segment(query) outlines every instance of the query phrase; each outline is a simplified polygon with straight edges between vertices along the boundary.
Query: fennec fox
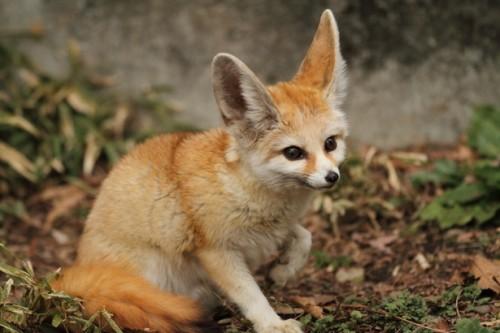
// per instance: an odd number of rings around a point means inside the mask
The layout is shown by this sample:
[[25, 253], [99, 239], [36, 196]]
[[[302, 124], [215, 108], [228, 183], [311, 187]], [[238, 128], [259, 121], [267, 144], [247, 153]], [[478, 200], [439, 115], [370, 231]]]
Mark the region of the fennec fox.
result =
[[204, 332], [208, 330], [201, 322], [203, 310], [217, 303], [217, 292], [237, 304], [244, 316], [250, 320], [258, 333], [301, 333], [300, 324], [294, 320], [282, 320], [272, 308], [250, 273], [272, 254], [281, 251], [279, 263], [270, 271], [270, 278], [282, 286], [306, 264], [311, 245], [311, 234], [299, 224], [315, 190], [331, 188], [339, 177], [339, 164], [344, 160], [347, 125], [343, 114], [339, 109], [345, 88], [344, 63], [340, 51], [338, 30], [332, 11], [326, 10], [323, 14], [311, 45], [296, 75], [291, 80], [266, 87], [242, 61], [229, 54], [217, 54], [212, 63], [214, 93], [225, 127], [198, 133], [181, 133], [164, 135], [153, 138], [135, 148], [116, 165], [104, 182], [87, 221], [79, 247], [77, 261], [74, 267], [64, 270], [61, 278], [54, 283], [54, 288], [82, 298], [88, 315], [103, 308], [113, 313], [117, 323], [123, 327], [163, 332]]

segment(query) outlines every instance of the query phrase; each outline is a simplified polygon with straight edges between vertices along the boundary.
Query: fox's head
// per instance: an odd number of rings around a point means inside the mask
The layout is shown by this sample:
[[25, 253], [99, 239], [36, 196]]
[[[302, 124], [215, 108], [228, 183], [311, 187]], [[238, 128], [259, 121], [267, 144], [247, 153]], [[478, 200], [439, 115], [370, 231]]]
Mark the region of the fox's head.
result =
[[222, 53], [215, 57], [212, 64], [214, 93], [226, 127], [233, 136], [238, 145], [238, 152], [241, 159], [259, 179], [275, 187], [289, 187], [304, 186], [316, 189], [332, 188], [340, 176], [338, 167], [345, 157], [345, 138], [347, 134], [347, 125], [344, 115], [339, 109], [344, 93], [346, 82], [343, 60], [340, 51], [338, 28], [332, 12], [327, 9], [323, 14], [311, 45], [298, 71], [291, 81], [280, 83], [266, 87], [242, 61], [231, 55]]

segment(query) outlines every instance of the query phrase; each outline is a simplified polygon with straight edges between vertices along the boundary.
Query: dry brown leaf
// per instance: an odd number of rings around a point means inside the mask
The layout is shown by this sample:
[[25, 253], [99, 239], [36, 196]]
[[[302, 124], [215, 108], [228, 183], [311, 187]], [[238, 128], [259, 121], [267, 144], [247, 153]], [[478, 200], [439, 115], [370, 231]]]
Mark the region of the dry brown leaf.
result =
[[4, 116], [0, 117], [0, 124], [5, 124], [11, 126], [20, 128], [36, 137], [39, 137], [40, 133], [38, 129], [30, 122], [26, 119], [20, 116], [15, 115], [17, 116]]
[[61, 245], [65, 245], [69, 244], [71, 240], [70, 239], [68, 235], [61, 231], [56, 229], [53, 229], [51, 232], [51, 236], [55, 239], [57, 243]]
[[24, 177], [31, 181], [35, 181], [35, 176], [34, 172], [35, 168], [31, 161], [28, 160], [23, 154], [19, 152], [15, 149], [8, 145], [0, 142], [0, 160], [2, 160], [8, 164], [17, 172]]
[[471, 268], [471, 272], [475, 277], [479, 279], [478, 286], [482, 289], [490, 289], [495, 292], [500, 294], [500, 260], [490, 260], [480, 255], [475, 255]]
[[67, 100], [70, 105], [77, 111], [86, 114], [91, 115], [95, 113], [95, 106], [88, 101], [77, 91], [71, 91], [67, 96]]
[[38, 76], [33, 72], [25, 68], [21, 68], [17, 73], [20, 79], [27, 85], [32, 88], [37, 86], [40, 84], [40, 80]]
[[75, 186], [70, 185], [66, 186], [63, 186], [46, 189], [40, 196], [41, 198], [47, 200], [52, 200], [53, 204], [51, 209], [48, 213], [42, 229], [46, 232], [50, 231], [55, 221], [59, 218], [69, 214], [86, 196], [86, 193], [82, 190]]
[[323, 294], [319, 295], [316, 295], [313, 297], [316, 303], [316, 304], [321, 305], [328, 304], [334, 302], [336, 299], [337, 298], [333, 295]]
[[443, 318], [439, 318], [435, 325], [435, 328], [445, 332], [449, 332], [450, 331], [450, 327], [447, 321]]
[[55, 200], [70, 195], [74, 192], [79, 190], [79, 188], [73, 185], [64, 185], [60, 186], [50, 186], [45, 188], [41, 193], [37, 194], [32, 198], [31, 202], [41, 202]]
[[402, 151], [398, 152], [394, 152], [390, 154], [391, 158], [393, 158], [404, 161], [414, 164], [418, 165], [422, 165], [428, 161], [428, 157], [426, 154], [415, 152], [409, 152]]
[[102, 147], [99, 143], [96, 136], [93, 132], [89, 132], [86, 137], [86, 147], [84, 155], [83, 164], [83, 174], [86, 176], [90, 175], [92, 172], [99, 156], [101, 151]]
[[379, 237], [378, 237], [370, 241], [369, 240], [369, 245], [378, 250], [388, 254], [392, 253], [391, 249], [387, 248], [387, 244], [388, 245], [392, 243], [397, 239], [397, 235], [384, 235]]
[[312, 297], [293, 296], [289, 299], [296, 303], [300, 305], [301, 305], [305, 312], [309, 313], [310, 314], [315, 318], [319, 319], [323, 318], [323, 309], [319, 306], [317, 304], [314, 298]]
[[385, 161], [385, 166], [387, 170], [388, 174], [388, 180], [389, 184], [393, 190], [399, 193], [401, 190], [401, 184], [396, 170], [391, 160], [387, 158]]
[[289, 305], [285, 304], [281, 304], [273, 307], [278, 314], [283, 315], [296, 315], [304, 313], [304, 310], [301, 308], [293, 307]]
[[121, 105], [117, 107], [114, 117], [111, 120], [110, 126], [115, 136], [121, 137], [123, 134], [128, 117], [129, 118], [130, 114], [130, 110], [127, 106], [123, 105]]

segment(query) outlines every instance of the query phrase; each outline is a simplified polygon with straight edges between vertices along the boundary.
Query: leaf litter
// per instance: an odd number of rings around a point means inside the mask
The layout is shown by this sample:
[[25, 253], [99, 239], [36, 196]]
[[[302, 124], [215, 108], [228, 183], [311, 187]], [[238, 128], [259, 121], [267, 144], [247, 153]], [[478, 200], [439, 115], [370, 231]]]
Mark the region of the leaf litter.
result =
[[[267, 277], [265, 268], [257, 272], [257, 278], [274, 307], [283, 317], [299, 319], [307, 332], [319, 333], [336, 332], [426, 332], [491, 333], [500, 331], [500, 301], [498, 293], [498, 276], [500, 249], [498, 194], [500, 187], [498, 142], [498, 108], [480, 107], [474, 116], [468, 136], [454, 147], [414, 147], [406, 151], [384, 152], [368, 146], [350, 157], [343, 167], [341, 183], [334, 191], [318, 195], [304, 224], [313, 233], [313, 252], [300, 277], [281, 288], [273, 286]], [[104, 312], [88, 319], [82, 317], [81, 304], [78, 300], [52, 291], [47, 283], [60, 268], [72, 264], [83, 224], [103, 178], [113, 163], [135, 142], [151, 134], [132, 135], [128, 127], [139, 106], [164, 115], [167, 108], [158, 99], [164, 89], [152, 90], [135, 102], [102, 99], [100, 91], [87, 87], [112, 85], [112, 79], [84, 73], [77, 43], [69, 45], [74, 78], [61, 83], [36, 71], [23, 57], [4, 45], [0, 45], [0, 75], [12, 84], [0, 84], [0, 114], [0, 147], [4, 153], [0, 173], [0, 234], [2, 254], [0, 258], [0, 325], [6, 332], [37, 331], [63, 332], [74, 327], [86, 332], [99, 332], [103, 324], [117, 332], [110, 314]], [[250, 326], [232, 304], [227, 304], [214, 317], [227, 332], [250, 332]], [[170, 120], [165, 127], [171, 129], [179, 128]], [[32, 112], [36, 107], [40, 111], [35, 117]]]

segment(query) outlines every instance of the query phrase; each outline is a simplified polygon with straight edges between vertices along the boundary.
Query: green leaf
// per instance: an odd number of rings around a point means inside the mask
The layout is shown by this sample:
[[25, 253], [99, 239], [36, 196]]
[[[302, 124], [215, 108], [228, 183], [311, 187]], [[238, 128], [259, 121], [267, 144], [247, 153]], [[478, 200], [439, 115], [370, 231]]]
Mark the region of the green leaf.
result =
[[13, 326], [6, 322], [1, 319], [0, 320], [0, 327], [6, 330], [5, 331], [5, 332], [18, 333], [22, 333], [22, 331], [17, 329]]
[[56, 328], [59, 327], [59, 326], [63, 321], [64, 320], [60, 313], [56, 313], [53, 317], [51, 323], [52, 326]]
[[110, 313], [104, 310], [100, 312], [104, 318], [107, 322], [111, 329], [116, 333], [123, 333], [123, 332], [115, 322], [112, 318]]
[[444, 203], [449, 204], [460, 203], [462, 204], [474, 201], [479, 199], [488, 193], [488, 190], [483, 184], [479, 183], [466, 184], [464, 183], [453, 189], [446, 191], [439, 199]]
[[0, 289], [0, 303], [3, 303], [10, 295], [14, 281], [12, 279], [8, 279], [5, 283], [3, 288]]
[[494, 331], [490, 329], [481, 326], [479, 319], [474, 319], [464, 318], [458, 320], [455, 326], [457, 333], [494, 333]]
[[422, 171], [416, 172], [411, 175], [411, 180], [414, 186], [420, 187], [428, 183], [432, 183], [438, 185], [454, 186], [460, 184], [463, 180], [466, 173], [463, 167], [459, 166], [455, 161], [449, 160], [439, 160], [435, 162], [433, 169], [426, 171]]
[[472, 207], [474, 219], [479, 223], [477, 224], [482, 224], [492, 219], [500, 209], [500, 201], [483, 201]]
[[481, 161], [476, 164], [474, 169], [474, 173], [476, 177], [480, 180], [488, 187], [495, 191], [500, 192], [500, 166], [498, 162], [494, 161]]
[[481, 155], [486, 157], [495, 158], [493, 159], [500, 157], [500, 109], [490, 106], [484, 106], [477, 108], [472, 117], [471, 124], [469, 130], [468, 137], [469, 145], [476, 150]]

